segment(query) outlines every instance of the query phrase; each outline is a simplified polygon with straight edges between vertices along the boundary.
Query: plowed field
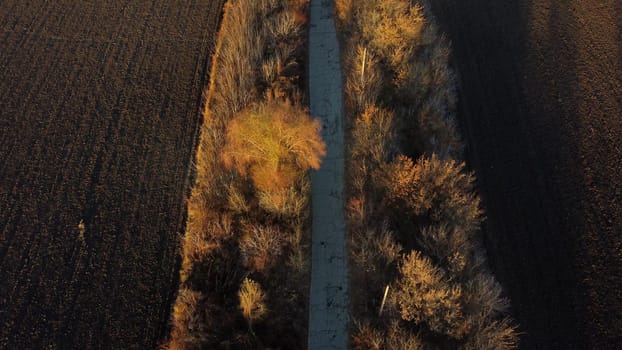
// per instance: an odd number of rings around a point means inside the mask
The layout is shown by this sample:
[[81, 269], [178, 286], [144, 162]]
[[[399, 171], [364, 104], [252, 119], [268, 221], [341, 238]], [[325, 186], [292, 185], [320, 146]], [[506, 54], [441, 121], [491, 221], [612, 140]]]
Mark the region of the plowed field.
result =
[[[177, 286], [178, 236], [184, 230], [185, 198], [189, 188], [188, 171], [200, 119], [198, 112], [224, 0], [209, 1], [131, 0], [6, 0], [0, 2], [0, 349], [41, 349], [154, 348], [166, 330], [172, 298]], [[83, 220], [84, 232], [78, 227]]]
[[468, 157], [477, 173], [488, 217], [485, 227], [490, 264], [512, 301], [514, 314], [524, 333], [521, 340], [523, 349], [622, 349], [622, 44], [622, 0], [577, 0], [563, 1], [541, 0], [439, 0], [430, 2], [454, 46], [454, 63], [461, 77], [461, 122], [468, 146]]

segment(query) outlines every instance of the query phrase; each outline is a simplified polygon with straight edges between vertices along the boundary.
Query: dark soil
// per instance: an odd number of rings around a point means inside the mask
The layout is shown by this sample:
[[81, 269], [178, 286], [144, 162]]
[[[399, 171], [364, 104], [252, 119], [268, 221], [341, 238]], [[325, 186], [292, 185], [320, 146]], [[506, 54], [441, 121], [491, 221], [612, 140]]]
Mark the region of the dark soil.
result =
[[[171, 304], [177, 287], [179, 234], [184, 231], [185, 197], [189, 191], [188, 170], [198, 130], [200, 102], [224, 1], [119, 0], [114, 1], [86, 0], [8, 0], [0, 2], [0, 349], [43, 349], [154, 348], [166, 332]], [[82, 238], [77, 225], [82, 219], [86, 227]]]
[[488, 219], [484, 226], [490, 264], [511, 300], [513, 313], [522, 330], [521, 346], [525, 349], [613, 349], [622, 347], [622, 0], [583, 0], [563, 1], [541, 0], [437, 0], [430, 3], [453, 44], [454, 52], [453, 62], [460, 76], [460, 119], [467, 145], [468, 160], [476, 172]]

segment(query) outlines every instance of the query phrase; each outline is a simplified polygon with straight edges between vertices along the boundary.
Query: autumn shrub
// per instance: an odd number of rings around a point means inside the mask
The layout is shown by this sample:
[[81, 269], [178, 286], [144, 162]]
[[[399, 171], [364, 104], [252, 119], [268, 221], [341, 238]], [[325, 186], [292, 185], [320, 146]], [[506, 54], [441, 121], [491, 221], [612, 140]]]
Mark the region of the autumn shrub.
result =
[[248, 321], [249, 328], [252, 333], [252, 326], [253, 322], [260, 320], [267, 314], [267, 308], [265, 302], [266, 296], [260, 284], [246, 277], [242, 283], [238, 292], [239, 302], [239, 307], [244, 317]]
[[352, 340], [352, 345], [353, 349], [358, 350], [380, 350], [385, 348], [384, 340], [385, 340], [381, 330], [376, 329], [367, 323], [358, 323], [353, 331]]
[[264, 210], [272, 215], [283, 218], [288, 218], [301, 217], [306, 215], [306, 211], [309, 206], [309, 198], [306, 194], [310, 193], [311, 189], [310, 179], [306, 176], [302, 176], [291, 186], [286, 188], [274, 191], [262, 191], [258, 192], [259, 206]]
[[[351, 316], [353, 320], [352, 347], [356, 349], [417, 349], [421, 348], [508, 349], [517, 347], [517, 337], [513, 321], [507, 317], [508, 303], [502, 296], [501, 288], [487, 268], [480, 229], [483, 218], [480, 201], [474, 189], [475, 178], [461, 161], [463, 148], [455, 119], [457, 95], [455, 74], [449, 65], [450, 45], [436, 25], [426, 0], [374, 0], [366, 1], [336, 0], [335, 11], [343, 52], [342, 62], [344, 75], [347, 139], [346, 176], [346, 216], [349, 239]], [[389, 291], [388, 301], [380, 313], [385, 289]]]
[[464, 171], [465, 164], [450, 160], [441, 160], [434, 153], [430, 158], [422, 157], [415, 163], [409, 157], [399, 156], [387, 169], [385, 180], [387, 190], [386, 194], [389, 202], [417, 217], [424, 217], [435, 223], [445, 223], [453, 227], [460, 227], [470, 232], [478, 229], [481, 222], [480, 200], [473, 190], [474, 177]]
[[352, 141], [350, 145], [351, 161], [355, 167], [367, 173], [372, 173], [381, 168], [391, 157], [396, 150], [393, 140], [393, 113], [389, 110], [380, 108], [372, 105], [366, 107], [363, 113], [356, 118], [352, 130]]
[[188, 231], [187, 234], [189, 236], [184, 239], [183, 254], [189, 261], [188, 263], [192, 263], [197, 261], [201, 261], [212, 249], [218, 246], [218, 243], [211, 240], [207, 237], [200, 231]]
[[200, 349], [204, 342], [206, 334], [202, 320], [202, 313], [200, 310], [203, 299], [202, 293], [185, 288], [179, 290], [176, 302], [173, 311], [174, 315], [173, 320], [174, 320], [173, 335], [168, 347], [171, 349]]
[[471, 335], [467, 340], [464, 346], [464, 350], [486, 350], [509, 349], [514, 349], [517, 345], [517, 337], [516, 328], [508, 318], [502, 318], [504, 319], [496, 320], [482, 319], [474, 325], [474, 330]]
[[350, 34], [349, 30], [352, 26], [352, 15], [354, 3], [354, 0], [339, 0], [335, 1], [335, 5], [336, 25], [339, 32], [346, 35]]
[[421, 350], [428, 349], [425, 342], [420, 338], [418, 334], [413, 333], [413, 331], [404, 326], [401, 322], [395, 320], [390, 323], [386, 336], [386, 349], [395, 350], [401, 349], [406, 350]]
[[473, 233], [457, 227], [451, 228], [445, 225], [433, 225], [420, 228], [415, 238], [419, 247], [439, 266], [450, 272], [454, 277], [459, 279], [471, 276], [480, 269], [483, 258], [479, 255], [474, 247], [474, 240]]
[[417, 251], [413, 251], [403, 259], [400, 265], [400, 277], [396, 283], [396, 290], [393, 296], [395, 302], [399, 307], [402, 319], [415, 322], [419, 324], [423, 323], [433, 331], [456, 338], [461, 338], [468, 330], [468, 324], [460, 303], [463, 291], [460, 285], [452, 284], [444, 270], [434, 266], [430, 260]]
[[249, 196], [246, 192], [243, 185], [232, 183], [228, 184], [227, 204], [226, 208], [236, 214], [243, 214], [247, 213], [250, 209]]
[[232, 115], [245, 108], [253, 102], [257, 96], [255, 68], [262, 61], [263, 55], [264, 39], [259, 31], [261, 19], [258, 15], [275, 9], [277, 2], [255, 1], [230, 1], [225, 4], [225, 14], [221, 23], [220, 38], [213, 60], [214, 67], [212, 71], [217, 70], [218, 75], [210, 75], [210, 84], [205, 112], [217, 119], [225, 118]]
[[250, 227], [242, 237], [239, 242], [240, 250], [246, 266], [250, 267], [252, 270], [261, 272], [273, 266], [283, 252], [283, 247], [285, 238], [285, 234], [281, 232], [279, 228], [270, 226]]
[[384, 58], [391, 67], [401, 67], [417, 48], [417, 44], [420, 40], [425, 21], [423, 14], [422, 7], [409, 1], [391, 0], [367, 0], [354, 6], [353, 17], [356, 22], [355, 26], [359, 29], [362, 43]]
[[351, 234], [349, 242], [350, 259], [349, 263], [350, 269], [350, 278], [365, 286], [365, 293], [351, 293], [350, 298], [350, 303], [354, 309], [358, 310], [357, 317], [362, 320], [366, 317], [372, 317], [376, 316], [381, 304], [381, 300], [385, 286], [392, 283], [395, 267], [401, 256], [402, 248], [393, 238], [393, 233], [386, 226], [380, 227], [371, 224], [357, 227]]
[[456, 99], [455, 75], [448, 64], [449, 45], [433, 21], [429, 19], [430, 15], [420, 3], [406, 0], [368, 1], [357, 3], [345, 0], [339, 0], [336, 5], [338, 26], [342, 30], [345, 49], [344, 68], [346, 75], [346, 106], [355, 108], [349, 110], [357, 116], [367, 104], [387, 103], [398, 116], [400, 132], [399, 139], [403, 148], [409, 152], [430, 153], [434, 152], [443, 157], [460, 155], [462, 147], [454, 119]]
[[197, 197], [193, 197], [188, 203], [188, 217], [186, 225], [186, 232], [182, 245], [182, 264], [180, 274], [182, 284], [186, 280], [194, 263], [202, 262], [205, 258], [214, 248], [218, 248], [223, 240], [231, 239], [234, 229], [233, 216], [227, 213], [220, 213], [211, 208], [201, 205], [196, 205], [204, 202]]
[[358, 350], [420, 350], [429, 349], [423, 340], [416, 334], [402, 325], [397, 321], [392, 321], [387, 329], [383, 329], [374, 327], [368, 323], [355, 322], [356, 327], [353, 329], [352, 342], [352, 348]]
[[416, 113], [416, 117], [408, 122], [404, 123], [404, 127], [408, 130], [407, 136], [410, 140], [414, 140], [412, 149], [429, 154], [437, 154], [442, 158], [451, 157], [460, 154], [462, 150], [462, 145], [456, 130], [455, 121], [445, 109], [438, 107], [441, 102], [434, 100], [427, 100]]
[[371, 271], [372, 275], [380, 278], [390, 276], [386, 272], [392, 265], [398, 261], [402, 248], [399, 244], [394, 241], [393, 234], [385, 227], [379, 231], [373, 228], [361, 228], [361, 232], [356, 232], [355, 235], [357, 239], [352, 241], [351, 250], [352, 260], [355, 266], [360, 266], [365, 268], [367, 273]]
[[305, 251], [308, 247], [300, 241], [298, 244], [292, 245], [292, 250], [288, 257], [288, 259], [286, 262], [291, 272], [290, 276], [292, 280], [304, 281], [305, 276], [307, 275], [310, 269], [310, 265]]
[[343, 59], [346, 63], [344, 69], [349, 79], [345, 80], [346, 108], [355, 115], [360, 115], [367, 107], [375, 105], [381, 93], [383, 73], [379, 61], [379, 56], [362, 45], [353, 43], [351, 48], [350, 46], [345, 50]]
[[[243, 349], [298, 348], [305, 343], [309, 272], [309, 208], [310, 188], [306, 170], [317, 167], [324, 152], [324, 145], [319, 137], [319, 123], [308, 116], [303, 85], [306, 34], [303, 27], [308, 13], [308, 0], [229, 0], [226, 4], [211, 69], [209, 86], [204, 95], [203, 120], [194, 163], [195, 179], [188, 203], [188, 218], [182, 244], [182, 266], [180, 272], [180, 284], [171, 319], [172, 329], [165, 345], [172, 349]], [[274, 334], [289, 334], [279, 338]]]

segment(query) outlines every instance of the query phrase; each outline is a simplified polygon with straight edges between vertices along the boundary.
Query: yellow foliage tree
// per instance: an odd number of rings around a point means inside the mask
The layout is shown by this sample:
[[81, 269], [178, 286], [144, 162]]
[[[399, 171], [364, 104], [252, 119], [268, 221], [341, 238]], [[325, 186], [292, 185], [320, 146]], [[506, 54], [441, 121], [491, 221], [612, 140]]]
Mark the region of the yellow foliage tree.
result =
[[355, 12], [355, 16], [363, 41], [380, 56], [388, 61], [392, 67], [397, 67], [405, 63], [421, 41], [421, 35], [425, 22], [423, 8], [419, 5], [407, 0], [367, 0], [361, 1]]
[[249, 326], [249, 330], [253, 333], [252, 326], [253, 321], [260, 320], [266, 314], [267, 310], [265, 303], [266, 296], [261, 287], [260, 284], [248, 278], [245, 278], [241, 285], [238, 293], [240, 310], [247, 321]]
[[313, 119], [303, 110], [288, 103], [273, 100], [250, 108], [240, 113], [232, 119], [227, 128], [226, 143], [223, 152], [223, 160], [226, 167], [235, 169], [243, 175], [249, 174], [257, 190], [269, 192], [281, 190], [292, 185], [295, 180], [310, 168], [319, 169], [322, 157], [327, 153], [320, 134], [321, 126], [319, 120]]

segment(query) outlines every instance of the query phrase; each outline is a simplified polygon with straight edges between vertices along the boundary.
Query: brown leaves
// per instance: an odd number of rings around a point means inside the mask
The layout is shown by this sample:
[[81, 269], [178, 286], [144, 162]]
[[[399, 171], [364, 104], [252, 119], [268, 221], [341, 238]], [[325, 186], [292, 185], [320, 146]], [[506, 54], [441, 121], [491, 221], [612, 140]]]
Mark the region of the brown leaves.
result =
[[425, 216], [433, 222], [446, 224], [452, 227], [460, 227], [470, 232], [478, 229], [481, 219], [480, 199], [473, 191], [474, 179], [472, 175], [464, 172], [465, 165], [452, 160], [441, 160], [434, 153], [430, 158], [422, 157], [415, 163], [407, 157], [399, 156], [387, 169], [386, 183], [387, 197], [390, 203], [406, 209], [416, 216]]
[[[486, 269], [484, 254], [478, 233], [482, 218], [479, 199], [474, 192], [474, 177], [465, 170], [465, 165], [452, 159], [461, 159], [462, 146], [455, 118], [456, 94], [455, 76], [449, 65], [449, 43], [421, 7], [419, 1], [393, 0], [337, 0], [336, 16], [346, 44], [344, 52], [346, 109], [350, 133], [347, 168], [348, 204], [346, 208], [350, 235], [351, 287], [351, 311], [354, 319], [363, 322], [353, 332], [352, 344], [355, 349], [410, 349], [429, 348], [500, 349], [516, 347], [517, 338], [510, 321], [501, 318], [506, 306], [500, 287]], [[384, 287], [390, 280], [394, 280], [387, 312], [377, 319], [377, 306]], [[380, 226], [387, 217], [391, 218], [390, 234]], [[398, 243], [403, 243], [405, 251], [417, 250], [401, 258]], [[422, 158], [394, 157], [396, 152]], [[402, 261], [395, 281], [395, 261]]]
[[399, 306], [403, 320], [427, 323], [430, 330], [456, 338], [462, 337], [468, 330], [461, 304], [462, 290], [459, 285], [452, 285], [446, 278], [444, 271], [434, 266], [430, 260], [422, 255], [417, 251], [413, 251], [405, 257], [399, 269], [401, 276], [397, 283], [395, 294], [395, 301]]
[[422, 6], [413, 4], [409, 1], [395, 0], [369, 0], [361, 3], [355, 16], [363, 40], [377, 53], [387, 58], [391, 66], [397, 67], [405, 63], [411, 56], [413, 51], [421, 40], [421, 33], [424, 27], [425, 21]]

